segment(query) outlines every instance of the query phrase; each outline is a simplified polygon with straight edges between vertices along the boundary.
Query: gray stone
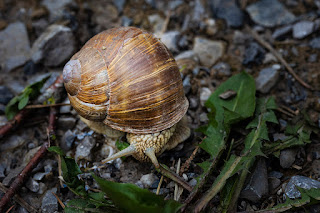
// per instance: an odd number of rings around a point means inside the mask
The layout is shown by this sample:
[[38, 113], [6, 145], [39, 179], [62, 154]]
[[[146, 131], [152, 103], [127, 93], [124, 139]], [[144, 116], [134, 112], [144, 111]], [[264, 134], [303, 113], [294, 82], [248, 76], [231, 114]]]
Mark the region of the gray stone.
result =
[[255, 79], [256, 85], [257, 90], [263, 93], [268, 93], [273, 86], [277, 83], [279, 76], [279, 72], [275, 69], [271, 67], [269, 67], [261, 70], [257, 78]]
[[63, 12], [67, 5], [73, 3], [73, 0], [58, 0], [60, 1], [52, 0], [43, 0], [41, 4], [45, 6], [49, 11], [49, 19], [51, 22], [58, 19], [63, 16]]
[[163, 18], [158, 14], [153, 14], [148, 16], [148, 20], [150, 24], [150, 26], [153, 26], [153, 32], [156, 34], [160, 32], [161, 32], [165, 22], [165, 19]]
[[1, 85], [0, 86], [0, 104], [2, 104], [6, 105], [14, 96], [11, 91], [10, 91], [8, 87]]
[[48, 27], [34, 43], [32, 47], [31, 53], [31, 57], [34, 63], [40, 63], [42, 60], [45, 66], [59, 66], [64, 62], [71, 57], [71, 56], [75, 51], [75, 40], [73, 35], [71, 29], [67, 27], [62, 25], [57, 25], [55, 24]]
[[95, 140], [91, 137], [86, 136], [78, 145], [76, 149], [75, 157], [76, 161], [82, 160], [83, 159], [89, 161], [91, 161], [91, 150], [95, 145]]
[[243, 21], [244, 15], [242, 11], [237, 5], [236, 1], [234, 0], [214, 0], [212, 6], [213, 11], [215, 15], [219, 18], [224, 19], [227, 23], [228, 26], [233, 27], [240, 27], [243, 25]]
[[252, 20], [256, 23], [266, 27], [271, 27], [288, 24], [292, 23], [295, 19], [295, 16], [290, 12], [277, 0], [261, 0], [248, 6], [246, 9], [250, 16]]
[[290, 168], [294, 162], [296, 157], [297, 151], [299, 150], [295, 149], [284, 149], [286, 150], [282, 150], [280, 153], [279, 159], [281, 167], [284, 168]]
[[199, 117], [200, 122], [207, 122], [209, 120], [206, 112], [204, 112], [200, 114]]
[[58, 211], [58, 202], [56, 198], [52, 193], [57, 193], [57, 188], [53, 188], [47, 191], [42, 199], [41, 209], [43, 213], [53, 213], [57, 211]]
[[60, 117], [58, 120], [58, 127], [61, 129], [66, 130], [74, 128], [76, 121], [77, 120], [73, 117]]
[[222, 77], [231, 76], [232, 72], [231, 74], [231, 69], [229, 64], [222, 62], [220, 62], [218, 63], [211, 68], [216, 71], [215, 73], [217, 77]]
[[3, 152], [8, 150], [12, 150], [18, 147], [23, 145], [26, 141], [26, 138], [16, 135], [12, 135], [10, 136], [6, 139], [6, 143], [1, 143], [0, 146], [0, 150]]
[[269, 179], [269, 191], [272, 192], [278, 188], [280, 186], [281, 182], [278, 178], [272, 177], [270, 178]]
[[76, 136], [71, 130], [67, 130], [69, 131], [66, 131], [60, 142], [60, 147], [66, 151], [69, 151], [71, 148], [76, 137]]
[[168, 5], [169, 9], [173, 11], [174, 10], [178, 7], [184, 3], [184, 1], [182, 0], [172, 0], [168, 2]]
[[190, 109], [196, 109], [198, 107], [199, 103], [199, 102], [198, 98], [194, 97], [189, 97], [189, 105]]
[[178, 41], [181, 36], [181, 33], [178, 31], [168, 31], [160, 36], [160, 39], [170, 51], [174, 52], [178, 52]]
[[30, 177], [26, 183], [26, 187], [31, 191], [34, 192], [38, 192], [40, 188], [39, 183], [33, 179], [31, 178]]
[[320, 49], [320, 37], [317, 37], [313, 39], [309, 42], [309, 46], [316, 49]]
[[183, 82], [183, 86], [185, 94], [188, 94], [189, 93], [191, 89], [190, 76], [188, 75], [184, 78]]
[[224, 54], [225, 50], [225, 46], [224, 42], [220, 41], [215, 41], [199, 37], [196, 37], [194, 41], [194, 45], [193, 49], [194, 53], [198, 56], [199, 59], [201, 64], [207, 67], [210, 67], [215, 64], [218, 59]]
[[313, 160], [312, 163], [312, 167], [311, 165], [313, 173], [317, 175], [318, 176], [320, 176], [320, 160]]
[[197, 182], [197, 180], [193, 178], [188, 182], [191, 187], [192, 187], [196, 186]]
[[24, 168], [24, 166], [20, 166], [12, 170], [10, 170], [10, 171], [4, 179], [3, 178], [2, 184], [5, 186], [9, 186], [16, 176], [18, 176], [20, 173]]
[[265, 55], [265, 51], [260, 45], [255, 42], [250, 42], [248, 46], [247, 44], [246, 50], [245, 48], [244, 58], [242, 62], [242, 64], [247, 65], [257, 64], [257, 65], [261, 64], [263, 60]]
[[113, 0], [113, 3], [116, 7], [119, 13], [121, 13], [123, 10], [124, 6], [126, 2], [126, 0]]
[[48, 27], [49, 23], [46, 18], [40, 18], [42, 19], [34, 20], [32, 22], [32, 27], [34, 31], [37, 36], [37, 37], [41, 35], [47, 27]]
[[206, 14], [206, 13], [203, 3], [204, 5], [204, 2], [200, 0], [196, 0], [192, 3], [194, 3], [193, 7], [192, 20], [193, 21], [196, 23], [198, 23], [205, 18]]
[[297, 39], [301, 39], [304, 38], [312, 33], [314, 29], [314, 23], [310, 21], [301, 21], [293, 25], [293, 37]]
[[201, 106], [204, 106], [205, 102], [208, 100], [212, 93], [210, 89], [206, 87], [202, 87], [200, 91], [200, 100]]
[[292, 30], [292, 26], [291, 25], [287, 25], [287, 26], [282, 27], [275, 30], [272, 35], [272, 38], [279, 40], [283, 40], [287, 34], [288, 35]]
[[154, 182], [159, 180], [159, 179], [155, 174], [151, 173], [149, 174], [143, 175], [140, 179], [141, 183], [143, 184], [144, 188], [150, 188]]
[[9, 25], [3, 30], [0, 33], [0, 65], [2, 69], [6, 72], [8, 72], [20, 66], [25, 65], [26, 61], [30, 59], [30, 44], [26, 27], [22, 22], [16, 22]]
[[268, 194], [268, 184], [267, 169], [266, 165], [265, 160], [264, 158], [260, 158], [258, 161], [256, 166], [247, 184], [241, 192], [240, 197], [243, 198], [247, 199], [253, 202], [257, 202], [264, 196]]
[[299, 191], [296, 187], [297, 187], [309, 190], [309, 189], [316, 188], [320, 188], [320, 182], [304, 176], [299, 176], [293, 176], [288, 183], [285, 188], [285, 194], [288, 198], [293, 199], [299, 198], [301, 197], [301, 193]]
[[45, 176], [45, 175], [49, 173], [43, 172], [39, 172], [33, 175], [33, 179], [38, 181], [42, 180]]
[[276, 171], [271, 171], [268, 176], [271, 177], [278, 178], [279, 179], [283, 177], [283, 173]]
[[186, 59], [192, 59], [196, 61], [198, 61], [198, 59], [193, 50], [190, 50], [182, 52], [176, 56], [175, 55], [175, 59], [176, 61]]
[[127, 27], [132, 25], [133, 21], [132, 19], [126, 16], [122, 16], [121, 19], [122, 26]]
[[37, 193], [41, 195], [44, 193], [47, 188], [46, 184], [45, 184], [41, 182], [39, 184], [39, 191]]
[[308, 60], [308, 62], [313, 63], [315, 63], [317, 61], [318, 55], [319, 54], [314, 53], [316, 54], [310, 54]]

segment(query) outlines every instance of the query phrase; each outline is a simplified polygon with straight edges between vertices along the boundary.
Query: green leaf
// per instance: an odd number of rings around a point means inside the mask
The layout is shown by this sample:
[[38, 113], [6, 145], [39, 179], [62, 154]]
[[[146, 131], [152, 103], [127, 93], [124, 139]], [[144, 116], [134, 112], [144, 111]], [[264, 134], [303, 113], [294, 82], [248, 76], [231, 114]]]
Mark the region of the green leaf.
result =
[[167, 213], [176, 212], [180, 209], [182, 205], [176, 201], [170, 200], [166, 200], [162, 197], [154, 194], [145, 189], [142, 189], [132, 184], [118, 183], [108, 181], [98, 177], [93, 174], [94, 178], [99, 185], [103, 192], [105, 192], [118, 207], [122, 209], [126, 212], [140, 213], [141, 212], [163, 212]]
[[59, 147], [55, 146], [52, 146], [48, 148], [48, 151], [53, 152], [61, 156], [65, 156], [65, 154], [63, 150]]
[[33, 100], [35, 98], [40, 94], [40, 90], [43, 86], [46, 81], [50, 76], [50, 75], [37, 82], [31, 84], [26, 87], [25, 88], [21, 94], [17, 96], [10, 100], [5, 109], [5, 114], [8, 120], [10, 120], [22, 109], [27, 105], [29, 100]]
[[116, 144], [116, 146], [120, 151], [128, 147], [129, 145], [130, 144], [125, 142], [119, 141], [117, 139]]

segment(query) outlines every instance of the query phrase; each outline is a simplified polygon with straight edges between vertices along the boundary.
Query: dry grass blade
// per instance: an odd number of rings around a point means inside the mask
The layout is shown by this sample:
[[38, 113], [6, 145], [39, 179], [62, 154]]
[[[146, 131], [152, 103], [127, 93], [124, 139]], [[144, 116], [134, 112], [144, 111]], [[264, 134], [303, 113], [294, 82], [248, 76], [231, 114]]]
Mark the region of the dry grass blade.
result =
[[63, 209], [65, 209], [65, 205], [63, 203], [55, 193], [51, 192], [56, 198], [59, 203]]
[[159, 194], [163, 180], [164, 176], [162, 175], [157, 188], [156, 194], [159, 195]]

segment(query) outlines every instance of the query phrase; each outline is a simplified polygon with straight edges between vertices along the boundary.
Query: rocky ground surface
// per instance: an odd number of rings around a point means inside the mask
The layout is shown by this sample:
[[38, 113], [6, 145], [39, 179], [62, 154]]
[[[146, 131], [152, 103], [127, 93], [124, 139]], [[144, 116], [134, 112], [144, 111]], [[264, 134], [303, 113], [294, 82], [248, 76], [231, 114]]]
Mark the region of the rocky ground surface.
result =
[[[180, 157], [183, 163], [191, 154], [203, 136], [194, 130], [208, 122], [207, 110], [204, 104], [216, 87], [231, 76], [244, 70], [254, 76], [257, 90], [257, 97], [274, 96], [278, 105], [282, 110], [276, 113], [282, 129], [291, 118], [283, 110], [296, 114], [305, 110], [314, 124], [320, 127], [320, 0], [248, 0], [244, 1], [228, 0], [218, 1], [192, 0], [188, 1], [176, 0], [169, 1], [151, 0], [94, 0], [90, 1], [70, 0], [53, 1], [49, 0], [32, 1], [5, 0], [0, 3], [0, 126], [7, 122], [4, 112], [6, 104], [25, 87], [48, 73], [59, 74], [67, 60], [92, 36], [108, 28], [123, 26], [137, 26], [152, 32], [168, 47], [183, 70], [182, 74], [184, 90], [190, 104], [187, 114], [192, 136], [184, 143], [159, 157], [159, 161], [173, 168]], [[238, 205], [238, 211], [259, 210], [271, 202], [277, 203], [282, 198], [283, 194], [296, 184], [302, 183], [310, 187], [320, 188], [320, 138], [315, 136], [308, 146], [292, 148], [282, 151], [279, 158], [260, 159], [253, 170], [248, 184], [242, 192]], [[48, 109], [33, 110], [31, 116], [17, 129], [8, 136], [0, 139], [0, 180], [4, 186], [8, 186], [46, 139]], [[70, 156], [74, 157], [82, 168], [89, 167], [115, 151], [114, 142], [90, 130], [79, 118], [74, 110], [69, 106], [62, 106], [59, 111], [57, 129], [58, 143]], [[31, 176], [19, 193], [24, 201], [45, 212], [62, 211], [52, 191], [64, 202], [75, 197], [67, 188], [60, 187], [57, 157], [50, 152], [33, 171]], [[129, 182], [155, 192], [161, 176], [150, 163], [140, 163], [129, 157], [123, 161], [119, 159], [97, 172], [100, 177], [119, 182]], [[200, 149], [193, 162], [183, 176], [190, 185], [195, 185], [200, 168], [195, 164], [207, 156]], [[287, 69], [281, 60], [253, 35], [252, 31], [257, 33], [261, 39], [272, 46], [302, 80], [315, 89], [311, 90], [302, 85]], [[173, 197], [174, 183], [167, 178], [162, 185], [160, 193], [169, 198]], [[13, 212], [28, 212], [22, 206], [15, 205]], [[274, 139], [284, 136], [275, 131], [270, 133]], [[309, 212], [320, 212], [320, 206], [312, 206]], [[88, 187], [97, 187], [88, 176]], [[68, 103], [67, 97], [63, 97], [62, 103]], [[297, 197], [294, 191], [290, 196]]]

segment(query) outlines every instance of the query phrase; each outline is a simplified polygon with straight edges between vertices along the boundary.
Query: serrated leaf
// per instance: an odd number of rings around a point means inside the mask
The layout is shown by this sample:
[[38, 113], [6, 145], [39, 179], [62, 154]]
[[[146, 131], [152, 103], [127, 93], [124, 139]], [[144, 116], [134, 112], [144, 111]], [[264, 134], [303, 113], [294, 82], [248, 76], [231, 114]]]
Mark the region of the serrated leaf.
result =
[[122, 209], [126, 212], [140, 213], [141, 212], [159, 212], [159, 213], [163, 212], [167, 213], [176, 212], [181, 208], [181, 204], [173, 200], [166, 200], [161, 196], [156, 195], [152, 193], [145, 189], [142, 189], [132, 184], [120, 183], [111, 182], [98, 177], [93, 174], [94, 178], [99, 185], [102, 191], [106, 193], [117, 206]]

